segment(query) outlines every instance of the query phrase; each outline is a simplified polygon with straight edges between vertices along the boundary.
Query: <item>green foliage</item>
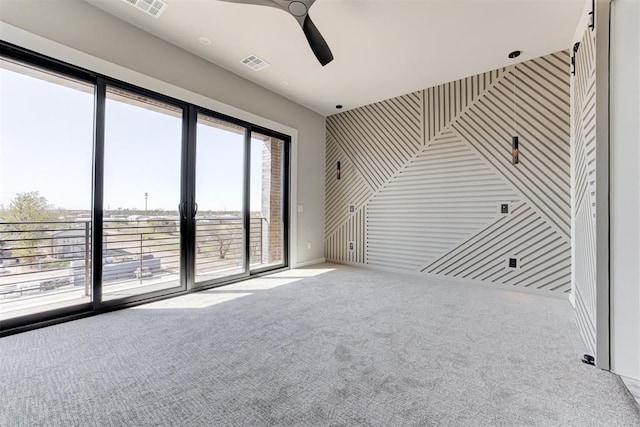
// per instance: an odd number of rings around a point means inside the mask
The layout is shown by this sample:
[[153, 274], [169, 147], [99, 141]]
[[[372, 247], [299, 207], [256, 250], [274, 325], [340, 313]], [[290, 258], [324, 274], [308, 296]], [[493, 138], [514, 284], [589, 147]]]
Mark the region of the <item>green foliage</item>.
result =
[[57, 261], [53, 262], [48, 262], [40, 264], [39, 267], [41, 269], [58, 269], [69, 268], [70, 266], [70, 262], [68, 261]]
[[50, 228], [49, 224], [37, 224], [37, 223], [51, 221], [55, 219], [47, 200], [45, 197], [40, 195], [38, 191], [32, 192], [18, 193], [10, 204], [4, 215], [6, 221], [11, 224], [7, 227], [15, 234], [14, 238], [19, 240], [16, 245], [14, 256], [21, 258], [21, 262], [26, 263], [34, 263], [39, 242], [48, 236], [41, 230]]
[[44, 222], [53, 220], [54, 218], [47, 200], [44, 196], [40, 196], [39, 191], [33, 191], [35, 192], [18, 193], [11, 202], [5, 216], [8, 222]]

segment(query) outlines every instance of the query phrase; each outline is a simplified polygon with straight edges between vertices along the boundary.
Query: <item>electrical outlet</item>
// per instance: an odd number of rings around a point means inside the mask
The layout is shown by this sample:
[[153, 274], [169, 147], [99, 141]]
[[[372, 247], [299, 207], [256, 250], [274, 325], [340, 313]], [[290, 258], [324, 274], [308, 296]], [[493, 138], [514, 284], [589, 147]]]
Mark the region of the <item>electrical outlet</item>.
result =
[[511, 201], [504, 202], [500, 201], [499, 200], [496, 204], [496, 213], [500, 215], [509, 215], [511, 210]]
[[351, 241], [349, 242], [348, 243], [348, 247], [349, 251], [354, 251], [355, 249], [355, 242]]
[[518, 262], [517, 258], [508, 258], [508, 267], [514, 269], [518, 268]]
[[355, 206], [354, 204], [350, 204], [349, 207], [349, 213], [355, 213]]

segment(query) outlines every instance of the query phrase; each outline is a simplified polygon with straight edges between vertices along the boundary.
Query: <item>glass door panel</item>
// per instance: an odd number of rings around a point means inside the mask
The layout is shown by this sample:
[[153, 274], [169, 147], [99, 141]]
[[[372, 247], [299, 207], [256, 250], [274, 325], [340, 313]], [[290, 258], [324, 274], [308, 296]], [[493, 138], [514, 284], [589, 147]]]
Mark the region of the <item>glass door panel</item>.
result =
[[250, 267], [252, 271], [285, 264], [285, 260], [284, 187], [285, 169], [285, 140], [260, 134], [254, 132], [251, 136], [250, 196]]
[[197, 203], [195, 221], [195, 283], [201, 284], [246, 273], [245, 260], [244, 191], [245, 128], [199, 113], [196, 131], [196, 146], [195, 191]]
[[8, 60], [0, 59], [0, 325], [10, 319], [91, 303], [92, 297], [90, 257], [91, 251], [91, 214], [94, 86], [70, 78]]
[[153, 292], [180, 288], [181, 258], [180, 220], [178, 209], [180, 203], [181, 185], [182, 109], [131, 92], [108, 86], [106, 100], [104, 175], [103, 271], [102, 276], [103, 301], [120, 299]]

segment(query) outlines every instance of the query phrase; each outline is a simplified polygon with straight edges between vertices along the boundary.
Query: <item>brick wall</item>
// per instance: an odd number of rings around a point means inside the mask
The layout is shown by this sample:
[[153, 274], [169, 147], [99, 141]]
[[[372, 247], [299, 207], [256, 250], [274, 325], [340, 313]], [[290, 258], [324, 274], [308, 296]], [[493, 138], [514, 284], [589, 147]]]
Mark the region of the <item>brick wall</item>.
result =
[[264, 142], [265, 149], [263, 153], [262, 182], [262, 204], [261, 211], [263, 217], [267, 219], [267, 223], [263, 225], [262, 260], [263, 263], [271, 263], [282, 261], [283, 257], [283, 225], [282, 221], [283, 215], [282, 208], [283, 176], [283, 168], [284, 142], [278, 139], [272, 138]]

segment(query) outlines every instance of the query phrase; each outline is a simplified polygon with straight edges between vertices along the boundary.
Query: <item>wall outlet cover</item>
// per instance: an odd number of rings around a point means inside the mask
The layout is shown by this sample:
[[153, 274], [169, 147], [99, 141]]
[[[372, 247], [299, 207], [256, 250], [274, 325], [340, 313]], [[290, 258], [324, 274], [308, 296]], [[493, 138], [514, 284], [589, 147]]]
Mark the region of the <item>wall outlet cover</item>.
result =
[[500, 201], [496, 203], [496, 213], [500, 215], [507, 215], [511, 214], [511, 212], [513, 204], [511, 201]]
[[514, 256], [510, 256], [505, 259], [506, 268], [511, 269], [519, 269], [521, 268], [521, 264], [520, 259]]
[[350, 204], [348, 210], [349, 208], [349, 213], [355, 213], [355, 211], [356, 209], [354, 204]]
[[349, 241], [348, 244], [348, 250], [351, 252], [355, 250], [355, 242], [351, 241]]

